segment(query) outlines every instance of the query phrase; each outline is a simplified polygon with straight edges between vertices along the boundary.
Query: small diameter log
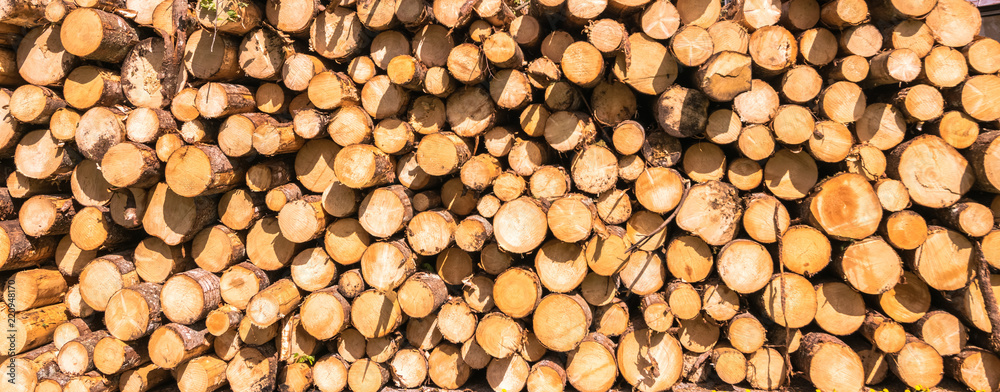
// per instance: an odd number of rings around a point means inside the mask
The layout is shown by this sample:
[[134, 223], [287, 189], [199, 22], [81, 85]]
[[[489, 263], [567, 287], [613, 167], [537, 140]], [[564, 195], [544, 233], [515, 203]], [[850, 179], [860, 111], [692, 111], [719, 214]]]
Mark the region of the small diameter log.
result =
[[160, 384], [169, 381], [171, 378], [170, 371], [159, 367], [151, 362], [134, 369], [128, 370], [122, 373], [119, 379], [119, 387], [122, 392], [145, 392]]
[[[831, 178], [818, 185], [820, 190], [808, 199], [808, 216], [813, 225], [821, 228], [829, 235], [839, 238], [861, 239], [870, 235], [876, 231], [882, 216], [882, 210], [874, 191], [862, 175], [847, 173], [842, 173]], [[851, 211], [845, 213], [842, 208], [844, 204], [842, 198], [852, 199]], [[835, 208], [837, 213], [832, 214]]]
[[196, 107], [201, 116], [209, 119], [225, 117], [235, 114], [246, 113], [252, 111], [256, 106], [254, 97], [250, 89], [245, 86], [235, 84], [223, 83], [209, 82], [199, 88], [195, 100]]
[[152, 194], [149, 198], [149, 204], [143, 217], [143, 226], [146, 232], [162, 240], [169, 245], [178, 245], [191, 239], [205, 226], [211, 221], [215, 221], [217, 214], [217, 207], [213, 200], [203, 197], [184, 197], [177, 194], [164, 183], [159, 183], [154, 188]]
[[78, 109], [87, 109], [94, 106], [113, 106], [122, 103], [126, 100], [122, 90], [120, 74], [107, 69], [90, 66], [83, 66], [73, 70], [67, 77], [63, 90], [67, 104]]
[[301, 293], [291, 279], [283, 279], [274, 283], [270, 286], [254, 295], [247, 305], [246, 314], [254, 324], [260, 327], [267, 327], [291, 313], [298, 305], [301, 301]]
[[283, 236], [288, 240], [295, 243], [303, 243], [320, 237], [327, 225], [327, 216], [322, 206], [322, 198], [318, 195], [307, 195], [300, 199], [288, 202], [281, 209], [277, 218], [277, 222]]
[[538, 276], [530, 270], [521, 268], [512, 268], [502, 273], [497, 277], [493, 287], [493, 296], [497, 309], [512, 317], [523, 317], [533, 312], [541, 299], [542, 287]]
[[[680, 228], [688, 230], [702, 238], [707, 244], [719, 246], [725, 244], [733, 239], [738, 228], [738, 222], [742, 213], [740, 203], [736, 201], [736, 189], [725, 183], [717, 181], [711, 181], [695, 185], [686, 191], [687, 196], [677, 210], [677, 218], [676, 222]], [[716, 200], [728, 200], [727, 202], [719, 203], [708, 206], [705, 202], [709, 198]]]
[[750, 313], [743, 313], [734, 317], [729, 321], [729, 325], [727, 331], [727, 336], [734, 349], [744, 354], [752, 354], [759, 350], [766, 343], [767, 339], [766, 330], [759, 320]]
[[220, 125], [217, 136], [219, 148], [228, 156], [233, 157], [241, 157], [249, 155], [255, 152], [253, 144], [254, 132], [257, 128], [264, 126], [266, 124], [276, 125], [277, 121], [269, 115], [262, 113], [245, 113], [230, 116]]
[[9, 114], [15, 119], [23, 123], [40, 124], [48, 123], [54, 112], [66, 106], [67, 102], [62, 99], [56, 92], [47, 88], [28, 84], [17, 88], [13, 93], [9, 95]]
[[971, 165], [976, 179], [975, 185], [980, 189], [992, 192], [1000, 191], [1000, 178], [993, 174], [993, 169], [994, 165], [988, 157], [995, 156], [1000, 149], [1000, 132], [994, 131], [988, 131], [980, 134], [972, 144], [965, 152], [965, 157]]
[[178, 389], [184, 392], [210, 392], [222, 387], [227, 382], [226, 377], [227, 362], [214, 355], [205, 355], [190, 360], [173, 369], [173, 375], [176, 380]]
[[200, 268], [196, 268], [173, 276], [164, 283], [160, 296], [163, 313], [170, 320], [179, 323], [190, 324], [204, 318], [211, 310], [217, 308], [221, 300], [220, 279], [213, 274]]
[[96, 331], [81, 336], [63, 345], [59, 352], [56, 361], [61, 371], [69, 375], [80, 375], [95, 369], [94, 364], [94, 348], [101, 339], [110, 336], [107, 331]]
[[676, 281], [668, 284], [665, 292], [665, 296], [671, 312], [675, 316], [680, 320], [690, 320], [695, 318], [700, 314], [702, 306], [700, 293], [690, 284], [683, 282]]
[[943, 88], [951, 88], [961, 83], [969, 76], [966, 60], [960, 51], [943, 46], [939, 46], [932, 49], [924, 58], [923, 71], [922, 75], [927, 82], [936, 87]]
[[148, 237], [139, 242], [134, 251], [134, 258], [136, 270], [139, 276], [145, 282], [162, 283], [173, 274], [184, 271], [193, 267], [189, 248], [182, 245], [168, 245], [157, 237]]
[[740, 21], [742, 25], [748, 28], [748, 30], [755, 30], [767, 26], [775, 25], [780, 21], [781, 13], [781, 6], [780, 2], [771, 0], [756, 0], [747, 2], [737, 7], [735, 20]]
[[247, 254], [251, 262], [263, 269], [270, 271], [276, 270], [288, 265], [302, 247], [301, 245], [290, 240], [281, 233], [279, 219], [272, 217], [266, 217], [256, 222], [247, 236], [246, 244]]
[[456, 224], [454, 216], [445, 210], [436, 209], [422, 212], [414, 216], [406, 226], [406, 239], [413, 251], [420, 255], [431, 256], [438, 254], [450, 245], [455, 237]]
[[17, 69], [21, 77], [29, 83], [41, 86], [59, 84], [74, 67], [78, 61], [78, 57], [66, 51], [60, 39], [55, 39], [61, 35], [61, 24], [35, 27], [27, 32], [22, 39], [17, 51]]
[[219, 202], [219, 218], [222, 223], [231, 229], [236, 230], [243, 230], [248, 228], [256, 221], [262, 218], [265, 205], [265, 195], [253, 192], [243, 189], [235, 189], [223, 194]]
[[747, 375], [747, 370], [748, 364], [745, 354], [733, 348], [720, 345], [713, 349], [711, 356], [712, 363], [717, 376], [724, 382], [732, 384], [740, 383], [744, 381]]
[[112, 248], [119, 244], [126, 242], [132, 238], [132, 234], [123, 227], [115, 223], [108, 208], [103, 207], [86, 207], [80, 210], [73, 218], [69, 234], [74, 244], [82, 250], [95, 250]]
[[101, 339], [95, 346], [93, 350], [95, 368], [102, 373], [111, 375], [133, 369], [145, 363], [149, 360], [145, 341], [127, 342], [109, 336]]
[[245, 236], [223, 225], [214, 225], [204, 229], [192, 240], [191, 256], [196, 264], [201, 268], [213, 273], [219, 273], [229, 267], [241, 261], [246, 257], [245, 246]]
[[[358, 220], [367, 232], [375, 237], [384, 238], [389, 237], [403, 228], [413, 216], [413, 210], [411, 202], [413, 193], [400, 185], [395, 185], [377, 189], [368, 194], [358, 207]], [[394, 217], [388, 221], [386, 217]]]
[[892, 289], [879, 295], [878, 301], [885, 314], [898, 322], [911, 323], [916, 321], [925, 315], [930, 306], [931, 299], [930, 292], [927, 285], [914, 273], [908, 271], [904, 273], [904, 279]]
[[60, 302], [62, 293], [68, 288], [66, 282], [58, 270], [39, 268], [17, 272], [7, 279], [4, 291], [11, 292], [16, 292], [17, 296], [8, 299], [7, 304], [10, 312], [19, 312]]
[[866, 314], [864, 322], [862, 323], [861, 334], [874, 346], [886, 353], [896, 353], [903, 347], [906, 341], [906, 333], [902, 326], [898, 323], [876, 311], [870, 310]]
[[[572, 180], [577, 189], [587, 193], [596, 194], [601, 194], [614, 188], [618, 170], [618, 164], [613, 153], [607, 148], [595, 144], [583, 147], [574, 157], [570, 169]], [[514, 168], [512, 156], [512, 166]], [[519, 147], [516, 143], [515, 148]]]
[[164, 320], [161, 312], [160, 297], [162, 285], [154, 283], [143, 283], [123, 288], [110, 297], [105, 311], [104, 322], [111, 335], [118, 339], [125, 341], [132, 341], [148, 335], [161, 326]]
[[324, 246], [327, 251], [336, 262], [343, 265], [349, 265], [359, 262], [366, 248], [370, 245], [371, 241], [370, 236], [356, 219], [347, 218], [336, 221], [327, 227], [324, 239]]
[[156, 329], [150, 337], [149, 342], [149, 355], [153, 364], [165, 369], [172, 369], [192, 358], [202, 355], [211, 349], [214, 337], [206, 332], [203, 325], [193, 324], [191, 327], [175, 323], [171, 323]]
[[[10, 214], [18, 216], [18, 222], [24, 234], [33, 237], [41, 237], [47, 235], [53, 235], [66, 234], [70, 232], [71, 223], [77, 211], [71, 198], [58, 195], [36, 195], [23, 202], [17, 214]], [[13, 210], [13, 204], [10, 209]]]
[[361, 258], [362, 273], [366, 283], [379, 290], [392, 290], [398, 288], [408, 276], [415, 272], [416, 268], [415, 256], [402, 239], [389, 242], [377, 242], [367, 248]]
[[926, 221], [922, 216], [911, 210], [903, 210], [890, 214], [880, 226], [880, 234], [884, 235], [886, 240], [894, 247], [904, 250], [912, 250], [917, 248], [926, 240], [928, 235], [927, 228], [928, 226]]
[[789, 273], [776, 274], [767, 285], [759, 298], [761, 307], [766, 315], [774, 322], [779, 325], [790, 328], [800, 328], [812, 322], [815, 316], [817, 306], [815, 290], [810, 282], [800, 275]]
[[665, 283], [666, 277], [666, 270], [663, 265], [663, 259], [657, 254], [645, 251], [636, 251], [631, 254], [627, 262], [619, 273], [622, 280], [622, 284], [631, 292], [637, 295], [645, 295], [657, 291], [662, 288]]
[[[59, 140], [54, 138], [48, 130], [36, 130], [25, 134], [17, 144], [13, 154], [14, 162], [17, 172], [16, 176], [35, 180], [49, 179], [58, 180], [71, 174], [73, 167], [81, 160], [79, 155], [72, 149], [65, 148]], [[23, 194], [19, 196], [11, 194], [16, 197], [28, 197], [31, 195]], [[9, 189], [15, 189], [14, 185], [8, 184]], [[38, 192], [42, 191], [41, 187]]]
[[246, 168], [239, 163], [228, 158], [219, 147], [211, 145], [192, 145], [182, 147], [173, 153], [167, 162], [165, 170], [166, 181], [171, 190], [184, 197], [193, 197], [209, 195], [225, 192], [242, 182]]
[[535, 257], [535, 268], [543, 286], [551, 291], [562, 293], [568, 292], [579, 286], [585, 278], [587, 270], [582, 247], [572, 243], [566, 243], [556, 240], [552, 240], [542, 245]]
[[125, 125], [126, 136], [131, 141], [139, 143], [153, 143], [161, 136], [168, 133], [172, 133], [177, 131], [177, 124], [170, 112], [160, 109], [140, 107], [130, 112], [126, 120]]
[[60, 324], [54, 331], [52, 337], [52, 342], [57, 348], [61, 348], [66, 343], [84, 335], [99, 329], [100, 323], [96, 318], [74, 318]]
[[247, 304], [253, 296], [270, 285], [271, 281], [268, 276], [263, 270], [248, 262], [244, 262], [231, 267], [223, 273], [219, 283], [220, 289], [220, 295], [223, 301], [241, 310], [246, 309]]
[[308, 291], [313, 291], [328, 287], [335, 282], [337, 275], [337, 270], [336, 265], [321, 247], [317, 247], [304, 250], [297, 255], [293, 260], [290, 266], [291, 276], [296, 285], [302, 289]]
[[938, 215], [943, 222], [949, 226], [971, 237], [980, 237], [984, 236], [990, 232], [992, 228], [993, 215], [989, 208], [981, 204], [968, 200], [960, 200], [959, 202], [938, 211]]
[[219, 337], [236, 330], [239, 326], [243, 317], [243, 312], [231, 305], [226, 304], [222, 304], [219, 308], [211, 311], [206, 318], [205, 322], [207, 331], [213, 335]]
[[902, 111], [909, 121], [927, 121], [935, 119], [943, 114], [944, 100], [940, 91], [934, 87], [924, 84], [918, 84], [901, 90], [893, 97], [893, 105]]
[[674, 316], [669, 305], [662, 294], [658, 293], [651, 293], [643, 296], [640, 303], [640, 309], [643, 321], [649, 329], [659, 332], [667, 331], [674, 324]]
[[978, 123], [972, 118], [963, 112], [957, 110], [945, 112], [943, 116], [925, 124], [922, 129], [926, 132], [942, 138], [948, 144], [958, 149], [964, 149], [973, 145], [976, 141], [980, 133], [980, 128]]
[[[820, 333], [810, 333], [803, 336], [799, 349], [793, 354], [795, 365], [802, 369], [806, 377], [814, 386], [822, 391], [845, 390], [862, 387], [864, 382], [864, 369], [859, 356], [842, 341], [831, 335]], [[852, 376], [846, 377], [847, 371]]]
[[334, 162], [334, 170], [338, 179], [345, 185], [352, 188], [359, 189], [391, 183], [395, 179], [394, 164], [387, 154], [375, 147], [370, 145], [357, 144], [347, 146], [338, 153]]
[[161, 163], [157, 158], [155, 150], [145, 145], [133, 142], [123, 142], [108, 149], [101, 161], [101, 170], [107, 182], [114, 187], [125, 188], [129, 187], [142, 188], [149, 188], [156, 184], [163, 174]]

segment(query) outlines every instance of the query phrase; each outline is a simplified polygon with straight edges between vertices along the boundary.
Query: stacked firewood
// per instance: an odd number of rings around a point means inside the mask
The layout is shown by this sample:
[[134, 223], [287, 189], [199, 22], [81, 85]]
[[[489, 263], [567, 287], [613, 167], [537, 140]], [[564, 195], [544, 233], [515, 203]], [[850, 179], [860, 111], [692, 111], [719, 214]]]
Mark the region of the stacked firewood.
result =
[[8, 324], [10, 347], [2, 352], [3, 391], [143, 392], [174, 384], [179, 391], [376, 392], [385, 387], [458, 389], [478, 384], [497, 392], [663, 391], [686, 379], [775, 391], [800, 378], [822, 392], [857, 392], [891, 379], [915, 388], [931, 388], [948, 377], [981, 392], [1000, 389], [1000, 273], [1000, 229], [1000, 42], [980, 36], [980, 12], [965, 0], [479, 0], [0, 0], [0, 127], [0, 270], [5, 283], [0, 315]]

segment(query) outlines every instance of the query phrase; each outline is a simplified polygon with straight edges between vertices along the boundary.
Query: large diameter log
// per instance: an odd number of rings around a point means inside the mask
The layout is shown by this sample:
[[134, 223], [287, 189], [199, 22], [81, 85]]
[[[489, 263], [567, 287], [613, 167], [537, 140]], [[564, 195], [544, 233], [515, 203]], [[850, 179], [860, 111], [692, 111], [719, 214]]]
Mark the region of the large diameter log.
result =
[[925, 342], [909, 334], [906, 338], [906, 343], [899, 352], [891, 354], [889, 364], [890, 370], [903, 382], [909, 386], [914, 388], [918, 386], [932, 388], [942, 380], [944, 372], [944, 362], [940, 354], [931, 346]]
[[539, 247], [544, 239], [548, 229], [546, 216], [545, 212], [536, 200], [528, 197], [521, 197], [503, 205], [493, 219], [494, 234], [501, 248], [514, 253], [527, 253]]
[[846, 282], [860, 292], [868, 294], [881, 294], [895, 286], [903, 275], [902, 261], [896, 251], [890, 247], [888, 243], [879, 237], [873, 236], [853, 243], [847, 246], [844, 251], [836, 256], [833, 261], [834, 268]]
[[[542, 345], [551, 350], [559, 352], [566, 352], [577, 348], [586, 336], [592, 320], [592, 315], [589, 307], [580, 296], [554, 293], [542, 299], [535, 310], [533, 329]], [[549, 322], [554, 320], [560, 320], [557, 322]], [[558, 317], [552, 316], [559, 313]]]
[[17, 51], [17, 68], [20, 75], [26, 82], [40, 86], [57, 85], [61, 83], [78, 62], [79, 58], [66, 50], [59, 38], [61, 34], [61, 23], [32, 28], [22, 39]]
[[159, 183], [154, 188], [147, 208], [143, 217], [143, 228], [149, 234], [159, 238], [169, 245], [178, 245], [191, 239], [205, 226], [211, 221], [215, 220], [217, 215], [217, 207], [213, 200], [201, 196], [191, 198], [178, 195], [164, 183]]
[[138, 35], [134, 28], [123, 18], [114, 14], [91, 8], [78, 8], [67, 15], [63, 21], [62, 26], [66, 28], [60, 31], [60, 37], [67, 52], [84, 58], [113, 63], [120, 62], [128, 53], [130, 48], [138, 42]]
[[697, 90], [687, 89], [678, 85], [674, 85], [663, 92], [657, 100], [655, 114], [660, 127], [669, 135], [675, 137], [690, 137], [702, 132], [705, 128], [708, 116], [707, 111], [709, 100], [705, 94]]
[[183, 197], [195, 197], [222, 193], [241, 183], [245, 172], [245, 167], [225, 156], [222, 150], [216, 146], [208, 145], [194, 145], [182, 147], [173, 153], [167, 162], [165, 170], [166, 181], [171, 190]]
[[859, 356], [849, 347], [840, 340], [831, 335], [820, 333], [810, 333], [803, 336], [799, 349], [793, 355], [795, 363], [803, 372], [806, 378], [819, 390], [825, 392], [853, 390], [862, 388], [864, 381], [864, 370]]
[[907, 257], [907, 261], [912, 270], [916, 273], [930, 286], [935, 289], [944, 291], [957, 290], [966, 286], [971, 279], [973, 267], [973, 261], [972, 245], [969, 239], [958, 232], [938, 226], [929, 226], [927, 239]]
[[172, 321], [187, 325], [202, 319], [221, 302], [220, 283], [219, 277], [200, 268], [196, 268], [173, 276], [164, 283], [160, 296], [162, 310], [164, 315]]
[[986, 350], [971, 346], [966, 348], [963, 348], [961, 352], [954, 356], [946, 357], [944, 365], [945, 372], [971, 389], [980, 390], [991, 390], [1000, 387], [1000, 382], [996, 377], [998, 371], [1000, 371], [1000, 359], [994, 354]]
[[17, 143], [14, 152], [14, 161], [18, 175], [32, 179], [59, 179], [71, 174], [75, 165], [81, 160], [80, 155], [73, 148], [67, 148], [47, 130], [37, 130], [24, 134]]
[[789, 328], [800, 328], [811, 323], [815, 316], [817, 309], [816, 293], [809, 281], [800, 275], [790, 273], [776, 274], [764, 289], [760, 298], [761, 307], [769, 318], [778, 325]]
[[260, 392], [275, 390], [278, 361], [277, 350], [272, 346], [243, 347], [230, 362], [226, 370], [226, 377], [234, 391]]
[[819, 190], [808, 199], [808, 216], [812, 224], [820, 228], [829, 235], [838, 238], [860, 239], [875, 233], [881, 220], [882, 214], [882, 209], [874, 190], [864, 177], [858, 174], [842, 173], [831, 178], [818, 185]]
[[[690, 231], [710, 245], [720, 246], [728, 243], [733, 240], [739, 229], [739, 223], [743, 213], [736, 189], [727, 183], [716, 181], [709, 181], [691, 187], [687, 192], [687, 196], [677, 210], [676, 224], [681, 228]], [[707, 203], [714, 199], [717, 203]]]
[[11, 312], [20, 312], [35, 308], [60, 302], [60, 295], [67, 290], [67, 283], [58, 270], [41, 268], [21, 271], [8, 278], [4, 288], [6, 292], [16, 294], [7, 299], [7, 304]]
[[[396, 330], [402, 323], [404, 315], [400, 308], [398, 298], [395, 292], [389, 292], [383, 293], [376, 290], [369, 290], [356, 297], [351, 308], [351, 321], [353, 326], [367, 338], [371, 339], [385, 336]], [[378, 313], [371, 311], [371, 309], [379, 309]]]
[[121, 289], [110, 298], [105, 311], [105, 325], [113, 337], [126, 341], [132, 341], [151, 334], [155, 329], [162, 325], [162, 320], [160, 302], [161, 285], [154, 283], [143, 283]]
[[660, 332], [656, 332], [645, 329], [636, 329], [628, 332], [621, 338], [616, 353], [616, 357], [621, 375], [628, 383], [640, 391], [647, 392], [664, 390], [671, 387], [680, 380], [682, 369], [682, 349], [680, 344], [672, 335]]
[[730, 242], [720, 250], [717, 261], [717, 269], [721, 278], [730, 289], [742, 294], [748, 294], [765, 287], [769, 282], [773, 268], [773, 263], [770, 255], [762, 245], [753, 241], [740, 239]]
[[8, 339], [14, 339], [9, 344], [9, 353], [18, 354], [27, 352], [32, 349], [43, 346], [52, 341], [54, 333], [59, 325], [69, 320], [66, 304], [56, 304], [48, 306], [15, 313], [10, 311], [5, 307], [0, 309], [13, 327], [13, 331]]

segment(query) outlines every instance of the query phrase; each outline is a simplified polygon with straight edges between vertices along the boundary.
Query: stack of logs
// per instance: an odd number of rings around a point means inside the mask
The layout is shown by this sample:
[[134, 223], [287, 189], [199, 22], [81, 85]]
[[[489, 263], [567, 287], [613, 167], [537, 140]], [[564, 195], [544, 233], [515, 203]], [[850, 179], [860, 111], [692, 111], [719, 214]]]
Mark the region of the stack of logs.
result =
[[179, 391], [376, 392], [385, 387], [456, 389], [476, 385], [499, 392], [663, 391], [686, 379], [774, 391], [801, 379], [823, 392], [857, 392], [891, 379], [922, 389], [952, 377], [972, 390], [995, 391], [1000, 387], [1000, 274], [991, 275], [1000, 265], [1000, 42], [980, 36], [980, 12], [965, 0], [490, 0], [0, 0], [0, 133], [0, 270], [10, 345], [1, 355], [4, 391], [143, 392], [174, 384]]

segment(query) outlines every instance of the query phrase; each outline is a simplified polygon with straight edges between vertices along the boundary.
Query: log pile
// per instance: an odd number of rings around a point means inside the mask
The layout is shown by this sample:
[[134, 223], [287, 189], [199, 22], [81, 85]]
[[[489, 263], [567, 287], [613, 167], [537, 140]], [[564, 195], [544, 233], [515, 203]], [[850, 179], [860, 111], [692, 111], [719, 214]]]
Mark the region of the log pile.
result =
[[485, 386], [494, 392], [665, 391], [682, 381], [774, 391], [802, 381], [823, 392], [854, 392], [892, 380], [920, 390], [950, 378], [973, 390], [1000, 389], [1000, 42], [980, 36], [980, 11], [964, 0], [457, 0], [0, 0], [0, 168], [0, 277], [6, 282], [0, 313], [14, 332], [1, 356], [5, 391], [144, 392], [174, 384], [180, 392], [354, 391]]

